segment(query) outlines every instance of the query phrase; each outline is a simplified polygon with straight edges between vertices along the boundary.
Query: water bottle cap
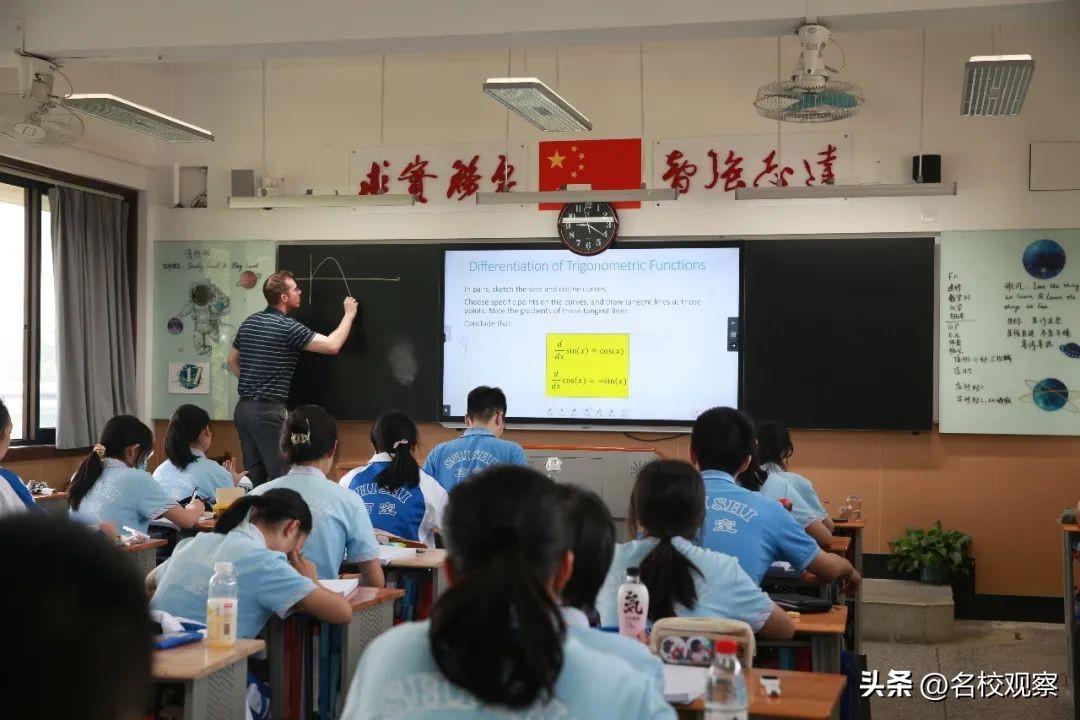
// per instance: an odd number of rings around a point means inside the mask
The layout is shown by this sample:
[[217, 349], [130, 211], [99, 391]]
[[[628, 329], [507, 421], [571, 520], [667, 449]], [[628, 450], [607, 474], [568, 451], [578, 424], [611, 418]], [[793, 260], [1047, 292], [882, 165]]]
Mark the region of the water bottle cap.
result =
[[630, 566], [632, 567], [628, 567], [626, 571], [627, 575], [640, 575], [639, 567], [635, 566]]
[[214, 569], [215, 573], [231, 573], [233, 570], [233, 564], [230, 562], [216, 562], [214, 565]]
[[717, 638], [714, 643], [714, 649], [717, 654], [730, 655], [735, 655], [738, 651], [738, 644], [733, 638]]

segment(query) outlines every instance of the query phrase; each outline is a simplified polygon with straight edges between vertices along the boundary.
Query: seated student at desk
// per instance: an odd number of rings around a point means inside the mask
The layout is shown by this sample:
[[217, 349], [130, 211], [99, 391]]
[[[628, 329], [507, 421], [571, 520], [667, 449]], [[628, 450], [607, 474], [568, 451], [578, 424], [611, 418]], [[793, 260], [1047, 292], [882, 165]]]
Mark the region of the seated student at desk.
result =
[[787, 496], [792, 502], [794, 514], [821, 547], [827, 547], [832, 543], [833, 522], [820, 500], [809, 479], [786, 469], [794, 450], [789, 431], [784, 425], [775, 421], [765, 421], [758, 424], [756, 429], [757, 459], [760, 469], [767, 474], [761, 492], [774, 499]]
[[88, 524], [112, 523], [120, 534], [128, 527], [146, 535], [150, 521], [163, 517], [181, 528], [193, 528], [205, 510], [204, 504], [196, 498], [183, 508], [154, 479], [144, 468], [153, 451], [153, 435], [151, 430], [135, 416], [119, 415], [110, 419], [102, 431], [99, 441], [76, 470], [69, 488], [70, 513], [73, 519]]
[[233, 460], [227, 460], [222, 466], [206, 457], [212, 441], [211, 419], [205, 410], [195, 405], [186, 404], [181, 406], [173, 413], [166, 432], [165, 451], [168, 459], [156, 468], [153, 476], [170, 494], [178, 502], [196, 496], [215, 501], [217, 488], [230, 488], [239, 485], [247, 473], [235, 473]]
[[[28, 511], [41, 512], [29, 490], [16, 473], [0, 467], [0, 516], [23, 513]], [[13, 424], [10, 413], [4, 403], [0, 399], [0, 456], [0, 460], [5, 456], [10, 446]]]
[[273, 613], [284, 616], [296, 606], [326, 622], [344, 624], [352, 619], [352, 607], [343, 596], [320, 586], [314, 564], [302, 557], [300, 552], [312, 529], [312, 515], [307, 504], [294, 490], [272, 489], [257, 495], [248, 495], [236, 501], [218, 519], [214, 532], [198, 534], [179, 543], [169, 559], [146, 577], [147, 592], [152, 594], [150, 608], [205, 623], [209, 582], [218, 562], [232, 562], [238, 585], [238, 606], [237, 635], [241, 638], [255, 638]]
[[599, 625], [599, 617], [595, 607], [597, 595], [611, 565], [615, 547], [615, 528], [611, 515], [603, 501], [596, 493], [571, 484], [558, 484], [557, 489], [564, 521], [564, 528], [574, 560], [573, 572], [560, 594], [563, 618], [566, 623], [568, 633], [588, 647], [622, 659], [644, 674], [654, 679], [662, 692], [664, 682], [662, 661], [640, 641], [593, 627]]
[[312, 510], [313, 528], [303, 550], [304, 556], [315, 563], [320, 579], [337, 579], [343, 559], [358, 564], [363, 586], [384, 587], [385, 581], [379, 558], [378, 544], [365, 506], [358, 495], [345, 489], [326, 477], [338, 460], [338, 427], [335, 419], [320, 406], [306, 405], [294, 409], [286, 419], [281, 438], [281, 455], [291, 468], [286, 475], [256, 487], [251, 493], [260, 494], [277, 487], [297, 491]]
[[861, 580], [859, 574], [846, 559], [821, 549], [778, 501], [738, 485], [734, 479], [750, 466], [755, 442], [753, 422], [744, 411], [720, 406], [701, 414], [695, 421], [691, 435], [691, 458], [703, 474], [707, 510], [701, 544], [706, 548], [734, 556], [745, 571], [756, 583], [760, 583], [774, 561], [786, 561], [798, 572], [809, 571], [825, 582], [842, 579], [856, 586]]
[[449, 548], [446, 571], [451, 586], [433, 607], [429, 621], [402, 624], [376, 638], [366, 649], [351, 683], [342, 718], [348, 720], [383, 717], [505, 718], [510, 716], [643, 719], [676, 718], [659, 689], [622, 660], [593, 650], [567, 632], [556, 599], [573, 570], [573, 556], [565, 538], [555, 483], [530, 468], [500, 465], [482, 471], [452, 490], [444, 522]]
[[360, 496], [366, 506], [374, 528], [407, 539], [424, 543], [431, 548], [436, 547], [435, 535], [441, 525], [443, 512], [447, 501], [447, 491], [417, 465], [414, 455], [417, 444], [417, 429], [414, 421], [404, 412], [396, 410], [382, 414], [376, 421], [371, 432], [371, 441], [376, 453], [366, 466], [352, 470], [342, 477], [339, 484]]
[[617, 593], [630, 567], [639, 567], [642, 581], [649, 590], [649, 617], [650, 621], [673, 616], [694, 616], [717, 617], [743, 621], [764, 638], [789, 640], [794, 634], [794, 626], [791, 620], [747, 574], [734, 557], [697, 546], [691, 541], [700, 535], [705, 514], [705, 495], [701, 477], [693, 467], [683, 461], [659, 460], [648, 463], [639, 472], [631, 495], [628, 523], [632, 535], [642, 537], [616, 547], [614, 558], [598, 597], [597, 605], [602, 625], [612, 627], [618, 624]]

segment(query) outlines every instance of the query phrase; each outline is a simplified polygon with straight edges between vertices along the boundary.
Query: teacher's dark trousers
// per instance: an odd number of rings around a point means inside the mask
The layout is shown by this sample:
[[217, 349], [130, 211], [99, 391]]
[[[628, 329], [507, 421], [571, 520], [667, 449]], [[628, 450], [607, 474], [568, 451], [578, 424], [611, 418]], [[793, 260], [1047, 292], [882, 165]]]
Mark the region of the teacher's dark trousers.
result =
[[241, 444], [244, 468], [248, 472], [248, 476], [254, 487], [284, 475], [286, 471], [285, 462], [280, 453], [280, 438], [287, 414], [285, 403], [255, 398], [241, 398], [234, 411], [234, 422]]

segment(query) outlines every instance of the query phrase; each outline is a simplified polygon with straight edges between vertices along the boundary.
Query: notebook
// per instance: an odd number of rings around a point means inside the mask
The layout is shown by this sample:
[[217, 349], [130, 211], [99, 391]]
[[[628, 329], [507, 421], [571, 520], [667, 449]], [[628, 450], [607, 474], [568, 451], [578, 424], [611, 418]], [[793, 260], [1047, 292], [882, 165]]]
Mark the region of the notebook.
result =
[[704, 696], [707, 683], [708, 668], [691, 666], [671, 665], [665, 663], [663, 667], [664, 681], [664, 699], [670, 703], [677, 704], [689, 704]]
[[379, 545], [379, 558], [382, 565], [386, 565], [395, 560], [411, 557], [415, 556], [416, 552], [414, 548], [408, 548], [389, 545]]
[[348, 579], [336, 579], [320, 580], [319, 582], [327, 589], [347, 597], [358, 587], [358, 578], [350, 578]]

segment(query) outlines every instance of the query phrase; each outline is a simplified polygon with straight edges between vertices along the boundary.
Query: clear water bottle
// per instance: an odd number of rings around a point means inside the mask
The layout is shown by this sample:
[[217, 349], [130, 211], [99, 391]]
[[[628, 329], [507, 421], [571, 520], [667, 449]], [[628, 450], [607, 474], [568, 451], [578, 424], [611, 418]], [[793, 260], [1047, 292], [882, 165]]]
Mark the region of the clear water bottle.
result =
[[558, 457], [547, 457], [545, 464], [545, 470], [548, 477], [553, 481], [557, 482], [562, 469], [562, 460]]
[[624, 582], [619, 588], [617, 597], [619, 624], [619, 633], [637, 639], [644, 639], [648, 617], [649, 601], [649, 591], [640, 578], [640, 572], [638, 567], [629, 567]]
[[237, 606], [238, 590], [237, 580], [232, 562], [218, 562], [213, 565], [215, 571], [209, 582], [209, 591], [207, 603], [207, 628], [206, 641], [208, 645], [219, 647], [227, 647], [235, 644], [237, 637], [238, 605]]
[[738, 646], [735, 640], [728, 638], [720, 638], [714, 642], [714, 657], [709, 672], [705, 700], [704, 720], [748, 720], [748, 703], [745, 679], [738, 656]]

